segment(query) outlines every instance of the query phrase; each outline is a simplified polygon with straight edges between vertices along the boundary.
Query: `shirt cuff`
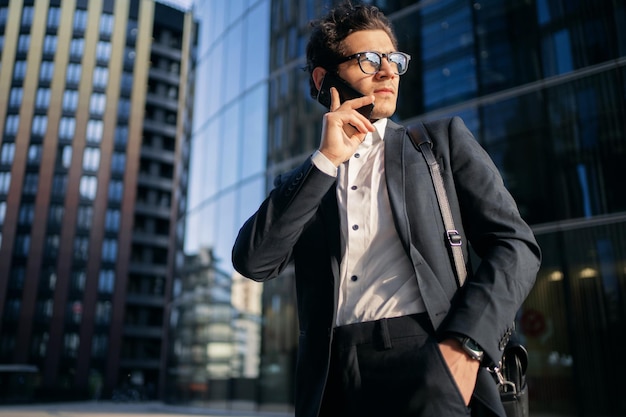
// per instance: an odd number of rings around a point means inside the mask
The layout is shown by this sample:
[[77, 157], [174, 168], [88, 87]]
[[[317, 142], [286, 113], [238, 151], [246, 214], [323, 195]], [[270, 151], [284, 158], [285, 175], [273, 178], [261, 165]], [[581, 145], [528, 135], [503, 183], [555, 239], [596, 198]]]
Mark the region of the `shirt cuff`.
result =
[[324, 155], [318, 150], [316, 150], [311, 157], [313, 163], [319, 170], [328, 175], [333, 177], [337, 177], [337, 167]]

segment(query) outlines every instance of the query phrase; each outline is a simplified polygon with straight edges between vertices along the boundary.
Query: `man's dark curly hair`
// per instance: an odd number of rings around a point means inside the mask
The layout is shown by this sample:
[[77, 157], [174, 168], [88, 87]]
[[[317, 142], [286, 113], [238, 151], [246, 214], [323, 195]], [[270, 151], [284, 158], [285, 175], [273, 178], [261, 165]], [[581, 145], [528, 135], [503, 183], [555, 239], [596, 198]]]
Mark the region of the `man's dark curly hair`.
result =
[[[364, 30], [382, 30], [387, 33], [395, 47], [397, 47], [397, 41], [390, 22], [386, 16], [376, 7], [371, 5], [353, 5], [349, 0], [331, 10], [324, 18], [310, 22], [313, 29], [306, 49], [307, 63], [306, 69], [312, 74], [313, 68], [322, 67], [329, 71], [336, 71], [340, 59], [346, 55], [343, 49], [343, 40], [354, 32]], [[314, 99], [317, 95], [318, 91], [311, 76], [310, 78], [310, 93]]]

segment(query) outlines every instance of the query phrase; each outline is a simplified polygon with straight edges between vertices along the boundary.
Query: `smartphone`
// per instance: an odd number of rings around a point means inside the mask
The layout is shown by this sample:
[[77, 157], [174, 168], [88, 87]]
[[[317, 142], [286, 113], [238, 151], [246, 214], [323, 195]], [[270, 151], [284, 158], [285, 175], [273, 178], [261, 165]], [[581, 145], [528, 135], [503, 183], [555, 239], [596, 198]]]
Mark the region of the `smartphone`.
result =
[[[354, 88], [346, 81], [339, 77], [336, 73], [330, 72], [326, 72], [320, 89], [317, 96], [317, 100], [328, 109], [330, 108], [331, 98], [330, 88], [334, 87], [338, 90], [341, 102], [365, 96]], [[374, 106], [373, 102], [356, 110], [367, 118], [370, 119]]]

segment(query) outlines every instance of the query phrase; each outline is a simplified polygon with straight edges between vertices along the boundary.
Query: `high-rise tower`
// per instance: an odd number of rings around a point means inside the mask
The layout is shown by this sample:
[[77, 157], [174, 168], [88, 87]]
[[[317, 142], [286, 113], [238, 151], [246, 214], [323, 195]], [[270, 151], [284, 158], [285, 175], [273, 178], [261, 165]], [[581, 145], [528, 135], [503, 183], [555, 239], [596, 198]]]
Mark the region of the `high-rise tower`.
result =
[[185, 208], [193, 94], [195, 23], [191, 13], [153, 0], [0, 0], [0, 268], [0, 364], [27, 364], [37, 366], [44, 392], [74, 395], [106, 395], [127, 383], [140, 385], [147, 395], [157, 396], [164, 377], [167, 336], [164, 327], [176, 260], [182, 260], [183, 225], [178, 220]]

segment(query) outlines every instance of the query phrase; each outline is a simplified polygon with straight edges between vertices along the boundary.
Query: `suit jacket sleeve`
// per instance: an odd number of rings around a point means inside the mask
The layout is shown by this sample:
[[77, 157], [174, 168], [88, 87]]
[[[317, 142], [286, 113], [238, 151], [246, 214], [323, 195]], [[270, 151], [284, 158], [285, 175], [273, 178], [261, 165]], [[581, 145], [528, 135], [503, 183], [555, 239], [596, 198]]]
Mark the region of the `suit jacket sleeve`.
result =
[[492, 160], [474, 138], [461, 119], [457, 117], [450, 120], [448, 131], [450, 159], [444, 161], [444, 169], [453, 174], [451, 188], [455, 189], [465, 234], [475, 252], [480, 258], [480, 262], [453, 301], [452, 307], [439, 331], [459, 333], [471, 337], [485, 350], [489, 360], [498, 362], [511, 333], [515, 316], [534, 284], [541, 257], [540, 250], [530, 227], [524, 222], [512, 197], [505, 187], [500, 174]]
[[234, 268], [243, 275], [256, 281], [264, 281], [275, 277], [284, 269], [291, 259], [292, 251], [302, 232], [315, 214], [324, 196], [335, 183], [335, 178], [320, 171], [309, 158], [305, 162], [292, 171], [277, 178], [274, 188], [255, 214], [247, 220], [240, 230], [233, 247], [232, 258]]

